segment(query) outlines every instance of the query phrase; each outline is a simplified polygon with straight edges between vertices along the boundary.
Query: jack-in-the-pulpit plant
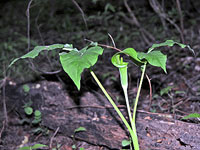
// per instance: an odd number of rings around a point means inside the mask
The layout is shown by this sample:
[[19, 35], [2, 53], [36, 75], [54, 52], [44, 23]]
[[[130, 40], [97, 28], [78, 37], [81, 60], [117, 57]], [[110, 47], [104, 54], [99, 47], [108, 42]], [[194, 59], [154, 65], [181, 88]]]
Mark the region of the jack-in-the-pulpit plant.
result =
[[[121, 51], [114, 54], [111, 60], [114, 66], [118, 68], [119, 70], [122, 89], [123, 89], [126, 102], [127, 109], [129, 120], [128, 122], [115, 103], [106, 91], [95, 74], [90, 67], [94, 66], [98, 59], [98, 56], [103, 54], [103, 48], [96, 43], [92, 43], [79, 51], [70, 44], [55, 44], [47, 46], [36, 46], [33, 50], [19, 58], [14, 59], [9, 66], [9, 67], [13, 65], [17, 60], [27, 58], [34, 58], [39, 55], [40, 52], [44, 50], [51, 51], [49, 50], [61, 49], [64, 51], [59, 54], [61, 64], [64, 70], [69, 76], [73, 81], [78, 89], [80, 91], [80, 85], [81, 75], [85, 68], [89, 69], [92, 76], [115, 110], [127, 128], [130, 134], [130, 141], [123, 141], [122, 144], [123, 146], [130, 145], [130, 149], [134, 149], [131, 147], [133, 146], [135, 150], [139, 150], [139, 146], [137, 134], [136, 129], [136, 114], [137, 106], [143, 81], [146, 68], [148, 64], [154, 66], [159, 67], [163, 69], [166, 74], [166, 66], [167, 56], [160, 51], [154, 49], [164, 46], [172, 46], [175, 44], [179, 45], [182, 48], [188, 47], [192, 51], [193, 51], [189, 46], [176, 42], [172, 40], [168, 40], [164, 42], [159, 44], [154, 44], [150, 47], [146, 53], [142, 52], [138, 52], [132, 48], [127, 48]], [[142, 72], [139, 84], [137, 93], [134, 104], [133, 112], [131, 112], [128, 96], [127, 90], [128, 86], [128, 75], [127, 77], [128, 62], [124, 62], [123, 55], [129, 56], [130, 60], [135, 64], [140, 67]]]

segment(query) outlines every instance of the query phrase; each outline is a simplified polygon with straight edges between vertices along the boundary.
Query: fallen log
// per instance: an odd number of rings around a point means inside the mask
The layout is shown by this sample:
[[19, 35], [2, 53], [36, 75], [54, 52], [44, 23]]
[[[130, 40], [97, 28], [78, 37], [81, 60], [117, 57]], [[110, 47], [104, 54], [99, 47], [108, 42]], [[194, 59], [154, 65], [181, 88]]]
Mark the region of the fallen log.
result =
[[[13, 88], [9, 87], [7, 90], [6, 95], [9, 101], [14, 101], [16, 105], [15, 109], [19, 112], [23, 114], [23, 110], [22, 105], [26, 102], [31, 99], [34, 109], [39, 109], [42, 113], [42, 125], [54, 131], [59, 128], [58, 134], [67, 137], [71, 139], [74, 134], [74, 130], [80, 126], [86, 128], [85, 132], [76, 133], [75, 138], [79, 143], [83, 142], [91, 145], [91, 149], [111, 149], [121, 149], [121, 141], [128, 138], [128, 132], [115, 111], [104, 97], [94, 92], [86, 92], [82, 95], [75, 98], [71, 96], [68, 93], [60, 83], [43, 81], [42, 82], [29, 84], [31, 89], [29, 93], [30, 95], [28, 98], [24, 95], [22, 89], [21, 91], [22, 86], [18, 86]], [[167, 149], [174, 150], [200, 150], [200, 124], [189, 123], [173, 119], [171, 115], [146, 112], [139, 110], [137, 114], [136, 126], [141, 150], [163, 150]], [[126, 110], [124, 106], [119, 106], [122, 113], [126, 115]], [[10, 95], [11, 93], [15, 93], [15, 95]], [[69, 145], [67, 142], [65, 145]], [[24, 102], [22, 103], [22, 98]]]

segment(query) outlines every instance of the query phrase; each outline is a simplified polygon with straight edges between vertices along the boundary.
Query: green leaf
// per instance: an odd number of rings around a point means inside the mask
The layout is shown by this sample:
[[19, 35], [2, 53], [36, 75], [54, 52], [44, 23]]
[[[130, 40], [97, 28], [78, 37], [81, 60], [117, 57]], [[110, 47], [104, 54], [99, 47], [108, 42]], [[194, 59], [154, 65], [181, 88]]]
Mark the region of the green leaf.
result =
[[130, 145], [131, 143], [131, 141], [129, 140], [123, 140], [122, 143], [122, 147], [125, 147]]
[[139, 58], [138, 60], [138, 53], [135, 49], [131, 48], [127, 48], [122, 51], [117, 53], [118, 54], [123, 53], [131, 57], [133, 62], [137, 65], [139, 66], [144, 64], [143, 63]]
[[76, 145], [72, 145], [72, 149], [76, 149]]
[[75, 128], [74, 133], [86, 131], [86, 128], [82, 127], [80, 127], [76, 129]]
[[86, 149], [81, 147], [79, 150], [84, 150]]
[[190, 114], [186, 116], [185, 116], [181, 119], [185, 119], [196, 118], [200, 118], [200, 114], [198, 113], [194, 113]]
[[187, 48], [191, 51], [192, 51], [195, 56], [194, 50], [188, 45], [183, 44], [178, 42], [176, 42], [172, 40], [166, 40], [165, 42], [157, 44], [153, 44], [152, 47], [151, 46], [148, 50], [148, 53], [155, 49], [156, 48], [166, 46], [170, 46], [171, 47], [175, 45], [173, 44], [176, 44], [182, 48], [188, 47]]
[[34, 144], [36, 145], [32, 146], [32, 149], [36, 149], [40, 148], [47, 147], [47, 145], [39, 144]]
[[31, 115], [33, 113], [33, 109], [30, 107], [25, 107], [24, 110], [27, 115]]
[[30, 89], [29, 85], [25, 84], [24, 86], [23, 84], [23, 89], [25, 93], [27, 93], [31, 90]]
[[29, 146], [25, 146], [18, 149], [19, 150], [31, 150], [31, 147]]
[[175, 91], [175, 94], [186, 94], [186, 92], [184, 91]]
[[41, 112], [39, 110], [35, 110], [34, 114], [36, 118], [37, 117], [41, 117]]
[[89, 68], [95, 64], [97, 62], [99, 54], [100, 55], [102, 55], [103, 51], [103, 50], [101, 47], [97, 46], [86, 49], [88, 48], [86, 47], [82, 49], [83, 50], [77, 51], [73, 50], [68, 53], [60, 53], [60, 61], [65, 72], [68, 74], [75, 84], [77, 86], [78, 90], [80, 90], [80, 86], [81, 74], [85, 68]]
[[142, 52], [138, 54], [138, 58], [142, 60], [142, 59], [146, 59], [148, 62], [150, 64], [154, 66], [161, 67], [165, 72], [166, 73], [167, 73], [166, 68], [166, 66], [167, 56], [162, 53], [159, 51], [151, 51], [153, 52], [145, 53]]
[[172, 90], [171, 89], [173, 88], [173, 86], [169, 86], [165, 88], [163, 88], [160, 92], [161, 97], [162, 95], [170, 93], [168, 92]]
[[175, 44], [179, 45], [181, 48], [186, 48], [184, 47], [188, 46], [181, 43], [175, 42], [172, 40], [166, 40], [165, 42], [157, 44], [153, 44], [152, 47], [151, 46], [148, 50], [148, 52], [150, 52], [154, 49], [160, 47], [166, 46], [170, 46], [171, 47]]
[[33, 50], [22, 56], [13, 60], [9, 65], [8, 67], [11, 67], [14, 63], [20, 59], [30, 58], [34, 58], [38, 56], [41, 51], [45, 50], [49, 50], [50, 52], [50, 50], [59, 49], [64, 47], [64, 44], [52, 44], [54, 45], [42, 46], [36, 46]]

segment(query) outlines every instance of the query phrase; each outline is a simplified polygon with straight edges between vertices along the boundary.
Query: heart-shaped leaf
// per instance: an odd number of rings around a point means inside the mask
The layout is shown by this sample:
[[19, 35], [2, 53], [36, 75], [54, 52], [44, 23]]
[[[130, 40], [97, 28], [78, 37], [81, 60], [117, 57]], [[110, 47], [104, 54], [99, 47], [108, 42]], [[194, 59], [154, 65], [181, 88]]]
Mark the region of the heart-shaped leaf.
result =
[[103, 51], [103, 50], [101, 47], [97, 46], [89, 48], [86, 47], [79, 51], [73, 50], [72, 50], [68, 53], [60, 53], [60, 61], [65, 72], [68, 74], [75, 84], [77, 86], [78, 90], [80, 90], [80, 86], [81, 74], [85, 68], [89, 68], [95, 64], [97, 62], [99, 54], [100, 55], [102, 55]]
[[162, 53], [159, 51], [151, 51], [153, 52], [146, 53], [140, 52], [142, 53], [138, 53], [138, 57], [140, 60], [145, 59], [149, 62], [148, 63], [154, 66], [161, 67], [165, 72], [166, 73], [167, 73], [166, 68], [166, 66], [167, 56]]
[[22, 56], [13, 60], [8, 67], [11, 67], [14, 63], [20, 59], [30, 58], [34, 58], [38, 56], [41, 51], [45, 50], [49, 50], [60, 49], [64, 47], [64, 44], [52, 44], [54, 45], [44, 46], [36, 46], [33, 50]]

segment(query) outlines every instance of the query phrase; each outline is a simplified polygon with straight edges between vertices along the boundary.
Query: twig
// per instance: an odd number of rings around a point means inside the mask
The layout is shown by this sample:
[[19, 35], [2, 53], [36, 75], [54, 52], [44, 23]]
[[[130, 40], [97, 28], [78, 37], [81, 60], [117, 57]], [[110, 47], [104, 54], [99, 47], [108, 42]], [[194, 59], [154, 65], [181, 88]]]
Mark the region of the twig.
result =
[[186, 112], [178, 109], [175, 109], [175, 111], [181, 113], [185, 115], [186, 115], [190, 114]]
[[160, 3], [159, 5], [158, 1], [153, 0], [149, 0], [149, 2], [154, 11], [157, 13], [160, 18], [162, 24], [165, 31], [165, 33], [167, 33], [168, 27], [167, 27], [165, 19], [163, 18], [164, 6], [164, 2], [162, 2], [162, 6], [160, 6]]
[[2, 86], [3, 90], [2, 93], [3, 91], [3, 108], [5, 120], [5, 124], [7, 125], [8, 121], [7, 108], [6, 104], [5, 91], [6, 87], [5, 89], [6, 84], [6, 80], [7, 80], [6, 76], [5, 65], [3, 65], [4, 73], [4, 78], [2, 84], [3, 88]]
[[1, 140], [2, 134], [5, 128], [6, 121], [4, 119], [2, 128], [0, 132], [0, 142]]
[[180, 77], [187, 86], [189, 90], [189, 91], [191, 94], [196, 96], [196, 94], [192, 87], [192, 86], [184, 76], [180, 75]]
[[49, 148], [51, 149], [52, 147], [52, 143], [54, 139], [54, 138], [59, 130], [60, 128], [59, 126], [54, 133], [50, 140]]
[[108, 33], [108, 34], [112, 41], [114, 47], [116, 48], [116, 46], [114, 40], [111, 35], [111, 34]]
[[[151, 42], [150, 43], [149, 39], [153, 41], [155, 41], [155, 38], [147, 31], [143, 28], [141, 26], [133, 11], [132, 11], [127, 2], [127, 0], [124, 0], [124, 4], [129, 13], [130, 17], [132, 18], [131, 21], [129, 21], [130, 23], [136, 25], [136, 27], [138, 27], [141, 34], [145, 42], [146, 42], [149, 46]], [[123, 15], [123, 16], [127, 21], [127, 19], [129, 20], [129, 18]]]
[[156, 115], [157, 115], [161, 117], [172, 118], [174, 117], [170, 114], [164, 113], [159, 113], [155, 112], [157, 113], [150, 112], [143, 110], [137, 110], [137, 112], [149, 114]]
[[[111, 106], [101, 106], [95, 105], [97, 106], [93, 105], [81, 105], [83, 106], [79, 105], [81, 106], [75, 106], [64, 108], [66, 109], [70, 109], [83, 108], [93, 108], [106, 109], [115, 109]], [[116, 106], [120, 109], [124, 109], [127, 108], [123, 105], [118, 105]]]
[[123, 51], [119, 49], [114, 47], [102, 44], [97, 44], [100, 46], [113, 49], [119, 51]]
[[[184, 35], [184, 22], [182, 13], [180, 1], [178, 0], [176, 0], [176, 3], [179, 15], [180, 19], [180, 25], [181, 31]], [[182, 40], [184, 40], [181, 42], [185, 43], [185, 41], [184, 36]]]
[[30, 8], [31, 4], [33, 1], [34, 0], [30, 0], [28, 4], [27, 11], [26, 9], [27, 21], [27, 32], [28, 46], [27, 51], [31, 50], [30, 49]]
[[[177, 102], [176, 104], [174, 104], [173, 109], [176, 109], [177, 107], [180, 106], [181, 104], [185, 103], [190, 100], [190, 98], [186, 98], [186, 99], [185, 98], [180, 100], [180, 101]], [[185, 100], [184, 100], [185, 99]]]
[[128, 11], [131, 17], [134, 24], [139, 28], [140, 28], [140, 24], [135, 15], [129, 6], [127, 2], [127, 0], [124, 0], [124, 4]]
[[6, 81], [3, 86], [3, 104], [4, 114], [6, 125], [8, 122], [8, 120], [7, 109], [5, 97], [5, 85]]
[[[118, 48], [106, 45], [102, 44], [97, 43], [99, 44], [97, 45], [104, 47], [113, 49], [119, 51], [123, 51], [119, 49]], [[93, 43], [93, 41], [86, 39], [85, 40], [90, 42]]]
[[40, 133], [40, 134], [36, 136], [35, 141], [39, 141], [38, 140], [43, 134], [44, 133]]
[[149, 75], [145, 74], [149, 84], [149, 98], [150, 102], [149, 107], [149, 112], [151, 107], [152, 101], [152, 92], [151, 79], [147, 76]]
[[84, 12], [83, 11], [79, 5], [75, 0], [72, 0], [73, 4], [74, 3], [81, 13], [83, 19], [86, 27], [86, 30], [88, 30], [88, 26], [86, 21]]
[[[29, 12], [31, 4], [33, 0], [31, 0], [28, 5], [27, 10], [27, 31], [28, 47], [28, 52], [30, 48], [30, 10]], [[29, 61], [31, 65], [30, 69], [31, 68], [34, 72], [39, 72], [43, 74], [46, 74], [51, 75], [60, 73], [62, 71], [61, 69], [54, 71], [50, 72], [41, 70], [41, 69], [35, 67], [35, 66], [33, 62], [29, 60]], [[41, 13], [42, 9], [40, 9], [36, 18], [35, 19], [35, 24], [40, 37], [43, 45], [44, 47], [45, 43], [45, 42], [40, 31], [40, 26], [38, 25], [38, 21], [40, 13]], [[48, 56], [46, 55], [48, 62], [52, 70], [53, 67], [51, 62]]]
[[45, 43], [40, 30], [40, 25], [38, 25], [38, 21], [40, 14], [42, 10], [43, 9], [40, 9], [36, 18], [35, 19], [35, 24], [37, 28], [37, 30], [38, 32], [43, 45], [44, 47]]
[[[27, 49], [28, 53], [30, 50], [30, 10], [31, 4], [33, 1], [34, 0], [30, 0], [28, 4], [26, 12], [27, 20], [27, 42], [28, 40], [27, 46], [28, 44]], [[31, 60], [29, 59], [28, 61], [31, 66], [30, 68], [34, 71], [35, 71], [35, 66]]]
[[153, 9], [158, 15], [161, 19], [161, 23], [163, 18], [164, 19], [167, 20], [170, 24], [174, 26], [178, 32], [179, 32], [182, 43], [184, 40], [184, 36], [179, 26], [171, 19], [170, 18], [168, 15], [169, 14], [166, 14], [164, 10], [161, 6], [157, 0], [149, 0], [150, 4]]

